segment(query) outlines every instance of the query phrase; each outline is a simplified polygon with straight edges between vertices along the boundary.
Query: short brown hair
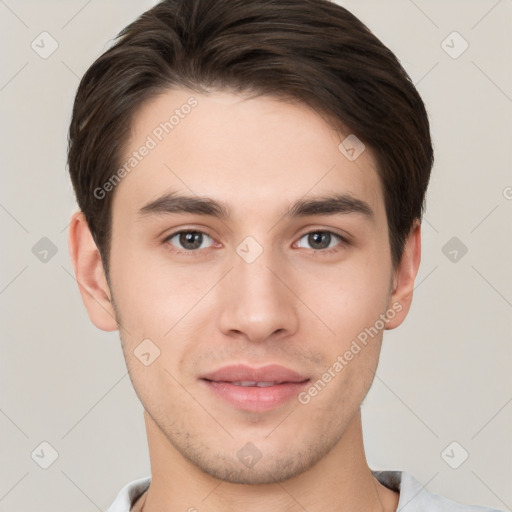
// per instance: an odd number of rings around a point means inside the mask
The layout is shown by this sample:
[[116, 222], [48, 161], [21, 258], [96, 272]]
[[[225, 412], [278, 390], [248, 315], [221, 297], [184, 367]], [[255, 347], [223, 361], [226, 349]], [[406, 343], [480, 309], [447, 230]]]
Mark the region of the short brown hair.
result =
[[385, 201], [393, 266], [400, 262], [405, 240], [416, 218], [421, 220], [426, 191], [434, 158], [427, 113], [423, 102], [408, 75], [392, 52], [359, 20], [344, 8], [328, 0], [163, 0], [121, 31], [114, 45], [96, 60], [82, 78], [76, 95], [69, 133], [68, 166], [79, 207], [83, 212], [102, 258], [108, 279], [112, 214], [111, 209], [113, 192], [102, 198], [96, 197], [95, 190], [109, 180], [118, 168], [135, 113], [146, 101], [167, 90], [180, 87], [199, 92], [224, 89], [301, 101], [355, 135], [374, 152]]

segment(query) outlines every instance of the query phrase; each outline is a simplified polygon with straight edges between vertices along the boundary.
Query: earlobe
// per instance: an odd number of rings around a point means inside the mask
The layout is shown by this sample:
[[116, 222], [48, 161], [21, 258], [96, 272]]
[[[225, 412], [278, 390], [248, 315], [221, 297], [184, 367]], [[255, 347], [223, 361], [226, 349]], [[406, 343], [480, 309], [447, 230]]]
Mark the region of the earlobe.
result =
[[396, 312], [396, 315], [386, 323], [386, 329], [393, 329], [399, 326], [405, 319], [409, 311], [411, 305], [415, 280], [421, 260], [421, 224], [417, 218], [412, 227], [404, 246], [402, 257], [393, 277], [393, 287], [388, 306]]
[[72, 215], [69, 229], [68, 246], [73, 267], [81, 296], [91, 321], [98, 328], [105, 331], [114, 331], [118, 329], [115, 313], [111, 301], [111, 295], [104, 271], [102, 260], [83, 213], [79, 211]]

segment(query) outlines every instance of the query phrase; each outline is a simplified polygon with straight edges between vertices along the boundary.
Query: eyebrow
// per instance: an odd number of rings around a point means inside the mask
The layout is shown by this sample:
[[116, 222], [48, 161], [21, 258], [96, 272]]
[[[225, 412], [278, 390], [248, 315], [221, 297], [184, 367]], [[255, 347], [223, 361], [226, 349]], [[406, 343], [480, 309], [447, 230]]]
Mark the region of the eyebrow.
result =
[[[147, 204], [138, 210], [138, 214], [143, 217], [170, 214], [194, 214], [210, 216], [222, 219], [228, 219], [231, 215], [229, 207], [224, 203], [205, 196], [190, 196], [173, 193], [167, 193]], [[293, 218], [317, 215], [341, 215], [354, 213], [363, 215], [370, 220], [375, 220], [375, 214], [369, 204], [348, 194], [328, 194], [330, 195], [297, 200], [282, 212], [282, 217]]]

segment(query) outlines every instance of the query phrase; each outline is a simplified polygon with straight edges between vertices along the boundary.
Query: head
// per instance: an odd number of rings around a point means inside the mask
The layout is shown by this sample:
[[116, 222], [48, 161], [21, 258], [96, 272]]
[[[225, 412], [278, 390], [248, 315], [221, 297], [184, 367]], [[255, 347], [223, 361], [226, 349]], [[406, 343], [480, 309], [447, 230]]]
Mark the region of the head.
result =
[[[69, 168], [80, 211], [71, 224], [70, 249], [82, 295], [92, 321], [103, 330], [120, 330], [124, 353], [134, 387], [154, 425], [181, 455], [211, 475], [237, 482], [261, 483], [270, 478], [285, 479], [310, 467], [340, 441], [371, 385], [378, 362], [383, 330], [399, 326], [408, 312], [420, 256], [420, 224], [433, 158], [428, 119], [422, 99], [397, 59], [352, 13], [326, 0], [243, 1], [239, 0], [168, 0], [157, 5], [123, 30], [114, 45], [95, 61], [81, 81], [75, 100], [69, 138]], [[274, 362], [293, 369], [310, 380], [297, 399], [263, 413], [233, 407], [214, 396], [201, 377], [232, 362], [257, 367]], [[262, 456], [255, 467], [244, 466], [236, 455], [250, 440]], [[142, 364], [139, 352], [151, 353], [152, 364]], [[288, 422], [279, 423], [295, 409]], [[270, 438], [267, 433], [280, 424]]]

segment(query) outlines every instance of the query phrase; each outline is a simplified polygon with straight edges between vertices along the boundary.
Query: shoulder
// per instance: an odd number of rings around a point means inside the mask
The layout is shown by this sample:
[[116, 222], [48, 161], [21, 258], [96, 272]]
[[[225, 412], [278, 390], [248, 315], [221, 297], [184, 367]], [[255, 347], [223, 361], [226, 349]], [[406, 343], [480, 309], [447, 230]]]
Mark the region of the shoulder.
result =
[[375, 477], [384, 485], [400, 492], [397, 512], [498, 512], [502, 512], [500, 510], [477, 505], [468, 505], [453, 501], [447, 498], [429, 491], [409, 473], [405, 471], [372, 471]]
[[147, 476], [133, 481], [125, 485], [118, 493], [114, 501], [107, 510], [107, 512], [130, 512], [134, 504], [144, 492], [148, 489], [151, 480], [151, 476]]

